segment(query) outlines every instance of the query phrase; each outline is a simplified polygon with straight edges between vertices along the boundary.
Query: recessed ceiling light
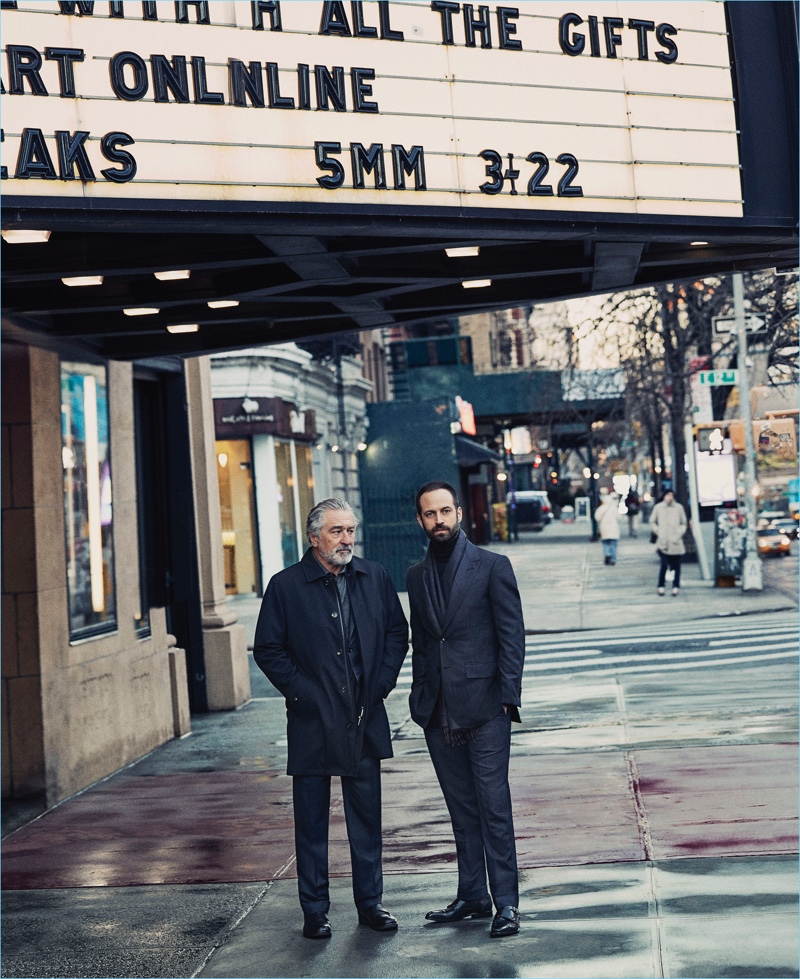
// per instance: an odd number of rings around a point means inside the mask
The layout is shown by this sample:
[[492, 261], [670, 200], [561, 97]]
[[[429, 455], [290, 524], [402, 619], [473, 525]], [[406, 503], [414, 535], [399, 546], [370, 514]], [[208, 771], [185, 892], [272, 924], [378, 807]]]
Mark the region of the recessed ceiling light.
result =
[[209, 308], [218, 308], [235, 307], [239, 305], [239, 300], [216, 300], [214, 301], [208, 301], [207, 304]]
[[693, 241], [689, 243], [692, 246], [706, 246], [710, 243], [706, 241]]
[[46, 242], [51, 235], [51, 231], [47, 230], [13, 229], [8, 229], [0, 232], [4, 241], [10, 244], [15, 243], [39, 243]]
[[492, 279], [476, 279], [472, 280], [462, 281], [462, 286], [464, 289], [485, 288], [492, 285]]
[[172, 280], [187, 279], [190, 277], [190, 270], [186, 269], [181, 270], [170, 270], [155, 272], [154, 273], [155, 278], [162, 281]]
[[448, 257], [471, 257], [478, 256], [480, 250], [479, 246], [461, 246], [457, 247], [446, 248], [445, 252]]
[[166, 327], [167, 331], [173, 334], [186, 333], [193, 333], [199, 331], [199, 326], [196, 322], [192, 324], [173, 324]]
[[103, 282], [103, 276], [99, 275], [66, 277], [61, 280], [65, 285], [70, 287], [81, 286], [86, 286], [101, 285]]
[[141, 316], [154, 315], [160, 312], [160, 308], [148, 307], [134, 307], [132, 308], [124, 308], [123, 313], [127, 316], [135, 317], [136, 316]]

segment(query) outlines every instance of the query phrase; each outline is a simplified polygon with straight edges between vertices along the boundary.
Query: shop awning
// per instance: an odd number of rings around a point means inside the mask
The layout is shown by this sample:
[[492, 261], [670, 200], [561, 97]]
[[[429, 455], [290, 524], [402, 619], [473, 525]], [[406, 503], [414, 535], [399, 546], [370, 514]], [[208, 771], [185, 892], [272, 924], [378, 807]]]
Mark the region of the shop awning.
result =
[[497, 463], [503, 458], [500, 454], [476, 442], [461, 435], [455, 435], [458, 466], [466, 468], [485, 463]]

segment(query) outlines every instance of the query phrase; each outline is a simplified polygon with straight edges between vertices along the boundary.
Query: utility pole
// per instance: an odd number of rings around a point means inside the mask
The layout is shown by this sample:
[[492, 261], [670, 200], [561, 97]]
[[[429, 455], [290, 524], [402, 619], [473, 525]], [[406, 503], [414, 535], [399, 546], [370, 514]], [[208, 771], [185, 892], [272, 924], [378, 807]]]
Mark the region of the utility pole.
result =
[[754, 491], [756, 486], [755, 446], [754, 446], [751, 408], [743, 291], [743, 277], [741, 273], [733, 273], [733, 286], [734, 314], [738, 343], [737, 365], [739, 373], [739, 391], [740, 413], [744, 428], [745, 440], [745, 457], [744, 482], [745, 510], [747, 518], [746, 529], [746, 550], [743, 564], [742, 583], [742, 591], [763, 590], [763, 578], [761, 561], [757, 553], [756, 536], [756, 500]]

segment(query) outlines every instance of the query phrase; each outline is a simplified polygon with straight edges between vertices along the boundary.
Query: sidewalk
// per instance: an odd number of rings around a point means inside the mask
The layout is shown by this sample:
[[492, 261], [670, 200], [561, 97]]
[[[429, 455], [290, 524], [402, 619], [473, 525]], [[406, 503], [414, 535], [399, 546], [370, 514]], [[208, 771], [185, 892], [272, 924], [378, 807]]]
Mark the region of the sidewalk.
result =
[[[424, 922], [424, 912], [453, 900], [455, 873], [448, 820], [420, 732], [408, 719], [405, 691], [388, 699], [396, 757], [383, 765], [385, 902], [401, 922], [398, 933], [381, 936], [355, 924], [340, 795], [334, 791], [331, 826], [332, 941], [310, 942], [300, 938], [293, 860], [291, 785], [285, 771], [285, 717], [281, 697], [253, 668], [253, 700], [238, 711], [194, 717], [192, 735], [168, 744], [5, 838], [3, 849], [3, 977], [148, 976], [432, 976], [644, 977], [797, 976], [797, 663], [783, 662], [721, 673], [703, 669], [612, 677], [554, 677], [525, 685], [522, 723], [512, 742], [512, 784], [522, 888], [522, 932], [511, 940], [489, 941], [485, 920], [441, 928]], [[700, 579], [697, 565], [685, 565], [680, 596], [655, 596], [657, 561], [646, 537], [620, 541], [619, 564], [608, 568], [583, 527], [557, 525], [496, 549], [508, 554], [518, 575], [528, 631], [611, 628], [681, 621], [691, 630], [701, 619], [737, 615], [768, 630], [774, 611], [797, 608], [797, 598], [769, 586], [772, 576], [797, 567], [772, 562], [761, 594], [714, 588]], [[233, 604], [251, 635], [260, 602], [244, 597]]]

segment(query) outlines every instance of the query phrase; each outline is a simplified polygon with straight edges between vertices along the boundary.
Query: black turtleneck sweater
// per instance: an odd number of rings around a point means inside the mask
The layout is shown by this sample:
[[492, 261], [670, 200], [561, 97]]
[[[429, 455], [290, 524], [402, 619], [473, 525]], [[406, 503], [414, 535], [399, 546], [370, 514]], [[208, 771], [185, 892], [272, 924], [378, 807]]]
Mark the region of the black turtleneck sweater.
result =
[[450, 540], [445, 542], [430, 541], [430, 547], [434, 558], [438, 576], [442, 587], [445, 604], [449, 603], [450, 597], [450, 590], [449, 586], [445, 581], [444, 572], [445, 568], [453, 553], [458, 539], [458, 534]]

